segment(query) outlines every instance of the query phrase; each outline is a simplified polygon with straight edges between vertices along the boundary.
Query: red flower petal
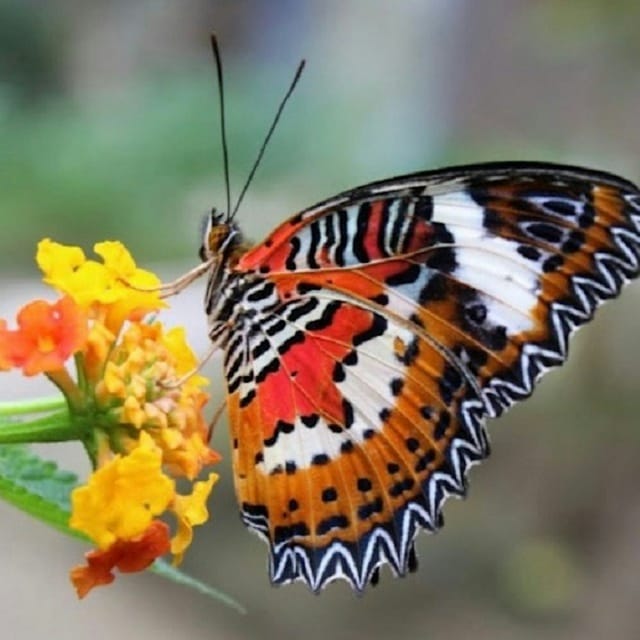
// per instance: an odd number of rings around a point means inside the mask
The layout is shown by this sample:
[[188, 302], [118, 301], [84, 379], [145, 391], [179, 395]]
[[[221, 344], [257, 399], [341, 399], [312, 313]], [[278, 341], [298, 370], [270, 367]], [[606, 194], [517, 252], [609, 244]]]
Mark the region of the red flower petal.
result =
[[71, 579], [79, 598], [85, 597], [94, 587], [109, 584], [114, 581], [113, 569], [116, 568], [123, 573], [129, 573], [141, 571], [147, 568], [159, 557], [169, 552], [170, 548], [169, 528], [165, 523], [155, 520], [140, 537], [128, 541], [120, 540], [104, 551], [94, 550], [86, 554], [87, 565], [75, 567], [70, 574]]

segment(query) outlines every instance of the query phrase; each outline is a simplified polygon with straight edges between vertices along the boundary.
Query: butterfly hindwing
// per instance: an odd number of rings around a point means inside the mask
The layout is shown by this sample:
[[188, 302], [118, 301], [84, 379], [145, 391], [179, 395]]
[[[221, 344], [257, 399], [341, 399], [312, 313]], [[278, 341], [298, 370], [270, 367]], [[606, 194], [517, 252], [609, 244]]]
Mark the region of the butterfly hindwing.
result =
[[640, 198], [634, 185], [607, 174], [552, 165], [502, 163], [417, 174], [360, 187], [298, 214], [238, 260], [235, 271], [254, 278], [243, 292], [248, 319], [237, 326], [227, 344], [226, 365], [237, 490], [246, 524], [266, 537], [271, 549], [271, 576], [276, 583], [302, 579], [315, 589], [340, 576], [361, 591], [384, 561], [399, 575], [414, 567], [413, 541], [420, 528], [433, 530], [440, 526], [442, 501], [450, 494], [464, 495], [467, 467], [489, 455], [483, 417], [495, 417], [517, 400], [529, 395], [542, 372], [566, 359], [568, 334], [590, 318], [599, 302], [616, 295], [624, 282], [638, 274]]

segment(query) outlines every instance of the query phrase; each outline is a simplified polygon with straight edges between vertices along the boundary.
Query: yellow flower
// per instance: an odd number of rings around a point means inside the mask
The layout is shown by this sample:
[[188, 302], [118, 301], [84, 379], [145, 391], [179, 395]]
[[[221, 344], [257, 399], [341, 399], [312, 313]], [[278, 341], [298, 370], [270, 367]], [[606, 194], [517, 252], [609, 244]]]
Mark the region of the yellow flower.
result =
[[182, 560], [185, 551], [191, 543], [193, 536], [193, 526], [204, 524], [207, 520], [209, 515], [206, 507], [206, 503], [213, 486], [218, 480], [218, 474], [211, 472], [206, 481], [195, 482], [191, 495], [176, 495], [173, 502], [172, 508], [178, 520], [178, 530], [171, 542], [171, 551], [174, 555], [174, 563], [179, 564]]
[[149, 526], [154, 517], [164, 512], [174, 496], [175, 483], [162, 473], [162, 455], [149, 436], [142, 432], [138, 446], [129, 455], [117, 456], [92, 474], [87, 485], [75, 489], [72, 494], [72, 515], [69, 526], [84, 533], [94, 540], [100, 549], [106, 549], [118, 540], [130, 540], [142, 534]]
[[87, 259], [82, 249], [62, 245], [45, 238], [39, 243], [36, 259], [44, 275], [44, 281], [58, 290], [68, 294], [83, 308], [92, 310], [95, 317], [100, 319], [111, 332], [117, 334], [125, 321], [139, 319], [146, 313], [166, 307], [157, 291], [150, 291], [159, 287], [161, 281], [151, 272], [137, 268], [130, 254], [120, 242], [107, 242], [97, 243], [93, 250], [103, 259], [102, 263]]

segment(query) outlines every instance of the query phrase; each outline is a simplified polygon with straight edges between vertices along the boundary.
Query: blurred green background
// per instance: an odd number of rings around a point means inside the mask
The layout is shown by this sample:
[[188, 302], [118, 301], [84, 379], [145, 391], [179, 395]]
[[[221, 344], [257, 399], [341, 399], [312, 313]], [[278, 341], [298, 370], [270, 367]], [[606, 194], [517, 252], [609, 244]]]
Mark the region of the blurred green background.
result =
[[[40, 290], [33, 258], [36, 243], [43, 235], [90, 249], [94, 242], [113, 237], [124, 241], [140, 262], [170, 279], [195, 264], [201, 217], [213, 205], [224, 207], [216, 88], [207, 37], [217, 31], [224, 56], [233, 190], [237, 195], [266, 129], [301, 57], [308, 65], [238, 216], [247, 236], [256, 240], [284, 217], [333, 193], [375, 179], [445, 164], [504, 159], [566, 161], [640, 178], [640, 4], [627, 0], [509, 0], [299, 1], [113, 0], [106, 2], [71, 0], [0, 0], [0, 312], [4, 318]], [[383, 573], [381, 585], [358, 599], [341, 583], [316, 598], [299, 585], [274, 590], [267, 582], [265, 547], [239, 523], [227, 462], [211, 503], [212, 523], [199, 532], [184, 568], [230, 592], [250, 609], [246, 617], [151, 576], [125, 577], [79, 604], [67, 582], [67, 569], [78, 562], [83, 549], [5, 506], [0, 506], [0, 616], [3, 637], [106, 638], [380, 638], [640, 638], [640, 542], [640, 433], [638, 426], [640, 287], [635, 284], [575, 339], [570, 364], [547, 377], [535, 397], [490, 427], [494, 437], [492, 460], [472, 472], [470, 498], [446, 506], [447, 527], [437, 536], [420, 537], [421, 571], [402, 581]], [[196, 349], [204, 354], [206, 343], [200, 282], [174, 301], [174, 321], [187, 324]], [[6, 376], [0, 398], [47, 392], [41, 383]], [[86, 472], [79, 449], [52, 446], [42, 452]], [[216, 399], [223, 393], [218, 361], [207, 367]], [[228, 457], [225, 423], [217, 429], [215, 445]]]

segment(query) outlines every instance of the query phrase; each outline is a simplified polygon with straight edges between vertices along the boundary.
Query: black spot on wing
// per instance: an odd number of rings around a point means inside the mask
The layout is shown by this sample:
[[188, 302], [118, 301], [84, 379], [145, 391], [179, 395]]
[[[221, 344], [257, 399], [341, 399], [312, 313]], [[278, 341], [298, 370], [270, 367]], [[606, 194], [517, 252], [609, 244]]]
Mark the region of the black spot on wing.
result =
[[372, 501], [364, 504], [359, 507], [357, 511], [358, 518], [361, 520], [365, 520], [369, 518], [375, 514], [383, 511], [383, 502], [381, 497], [377, 497]]
[[[407, 215], [409, 204], [408, 200], [405, 197], [396, 201], [397, 203], [397, 213], [394, 218], [392, 226], [391, 225], [389, 244], [392, 252], [396, 252], [399, 250], [401, 231]], [[393, 203], [394, 199], [389, 202]]]
[[541, 258], [541, 253], [536, 247], [529, 245], [519, 245], [517, 248], [517, 252], [524, 257], [529, 260], [533, 261], [537, 261]]
[[552, 213], [565, 217], [574, 217], [576, 213], [576, 203], [567, 200], [559, 199], [546, 199], [543, 204], [544, 209]]
[[286, 259], [285, 264], [286, 269], [292, 271], [296, 271], [296, 257], [301, 247], [301, 241], [297, 236], [293, 236], [289, 241], [291, 249]]
[[447, 246], [435, 246], [429, 253], [424, 263], [431, 269], [437, 270], [446, 273], [452, 273], [457, 268], [457, 262], [454, 248]]
[[420, 456], [417, 462], [414, 467], [414, 470], [419, 473], [427, 469], [427, 468], [435, 459], [435, 452], [432, 448], [432, 450], [427, 451], [424, 455]]
[[406, 491], [410, 491], [415, 485], [415, 481], [411, 478], [405, 478], [398, 481], [392, 485], [389, 489], [389, 495], [392, 497], [397, 497]]
[[440, 273], [434, 272], [429, 278], [427, 283], [420, 292], [419, 299], [419, 303], [423, 305], [432, 301], [440, 301], [446, 299], [448, 295], [448, 285], [446, 277]]
[[337, 500], [338, 496], [337, 490], [333, 487], [328, 487], [322, 490], [321, 496], [321, 500], [326, 503], [333, 502]]
[[543, 272], [546, 273], [550, 273], [556, 270], [563, 265], [564, 261], [564, 257], [559, 254], [553, 254], [546, 259], [542, 264]]
[[421, 272], [421, 265], [414, 263], [408, 263], [406, 267], [399, 272], [388, 277], [385, 281], [388, 286], [393, 287], [414, 283], [420, 276]]
[[416, 201], [414, 205], [414, 215], [419, 218], [423, 220], [428, 221], [432, 219], [433, 213], [433, 199], [429, 196], [420, 196]]
[[334, 216], [328, 215], [323, 218], [324, 226], [325, 242], [324, 246], [327, 250], [331, 249], [334, 245], [336, 240], [334, 226]]
[[450, 415], [448, 411], [442, 411], [434, 427], [434, 437], [438, 440], [445, 436], [447, 430], [450, 424], [451, 419]]
[[332, 380], [335, 382], [342, 382], [346, 379], [346, 375], [344, 367], [341, 362], [336, 362], [333, 369], [332, 376]]
[[348, 240], [349, 240], [348, 225], [348, 216], [346, 210], [342, 209], [336, 212], [336, 214], [338, 221], [338, 235], [339, 241], [335, 253], [335, 261], [338, 266], [345, 266], [346, 263], [345, 258], [345, 252]]
[[302, 318], [311, 312], [317, 307], [319, 303], [318, 299], [314, 298], [310, 298], [306, 300], [301, 304], [298, 304], [292, 307], [287, 315], [287, 319], [291, 322], [295, 322]]
[[280, 433], [287, 434], [292, 433], [294, 429], [294, 424], [283, 420], [278, 420], [274, 429], [273, 435], [271, 437], [264, 440], [264, 445], [270, 447], [276, 444], [278, 438]]
[[280, 543], [295, 537], [305, 537], [309, 535], [309, 530], [307, 526], [304, 522], [299, 522], [293, 524], [284, 526], [282, 525], [276, 526], [274, 530], [274, 543]]
[[268, 340], [264, 339], [255, 345], [251, 351], [251, 355], [254, 360], [259, 358], [267, 352], [270, 348], [270, 344]]
[[275, 284], [269, 281], [265, 281], [259, 286], [255, 287], [246, 295], [246, 299], [250, 302], [258, 302], [267, 299], [272, 296], [275, 290]]
[[312, 269], [318, 269], [320, 266], [316, 258], [319, 247], [321, 236], [319, 221], [315, 221], [309, 226], [310, 232], [310, 242], [307, 253], [307, 264]]
[[301, 416], [301, 420], [304, 425], [309, 428], [314, 428], [318, 424], [319, 420], [319, 414], [308, 414], [310, 415]]
[[316, 528], [316, 535], [323, 535], [336, 528], [344, 529], [349, 527], [349, 520], [346, 516], [342, 515], [334, 515], [319, 522]]
[[256, 393], [255, 389], [250, 389], [250, 390], [246, 395], [241, 397], [239, 404], [240, 408], [245, 408], [252, 402], [256, 395]]
[[286, 322], [282, 318], [278, 318], [276, 321], [270, 324], [265, 328], [265, 332], [267, 336], [272, 337], [276, 335], [282, 331], [287, 327]]
[[561, 242], [563, 233], [561, 228], [553, 224], [544, 222], [534, 222], [536, 223], [531, 223], [526, 226], [526, 230], [528, 234], [536, 239], [553, 244], [557, 244]]
[[286, 354], [288, 350], [292, 348], [294, 345], [303, 343], [305, 340], [305, 335], [303, 331], [297, 330], [288, 338], [278, 346], [278, 353], [282, 355]]
[[263, 518], [267, 519], [269, 515], [268, 509], [265, 505], [259, 504], [254, 504], [243, 502], [241, 506], [242, 511], [249, 516], [256, 518]]
[[581, 228], [585, 228], [589, 227], [593, 225], [595, 221], [595, 211], [594, 207], [590, 204], [585, 204], [583, 212], [578, 218], [578, 224]]
[[369, 257], [365, 245], [365, 240], [369, 225], [369, 221], [371, 210], [371, 205], [369, 202], [365, 202], [359, 207], [356, 219], [356, 232], [352, 242], [352, 250], [357, 260], [362, 263], [369, 262]]
[[322, 286], [314, 283], [304, 282], [300, 282], [296, 287], [296, 292], [303, 296], [313, 291], [317, 291], [322, 289]]
[[[262, 367], [255, 377], [255, 380], [258, 384], [264, 381], [269, 374], [274, 373], [278, 371], [280, 367], [280, 360], [277, 358], [273, 358], [268, 364]], [[255, 391], [251, 390], [254, 394], [255, 396]]]
[[382, 335], [387, 331], [388, 326], [388, 322], [382, 315], [374, 314], [371, 326], [366, 330], [354, 335], [352, 342], [354, 346], [359, 346], [359, 345]]
[[574, 253], [580, 250], [585, 241], [585, 237], [584, 232], [577, 230], [572, 230], [569, 234], [566, 240], [562, 244], [561, 248], [564, 253]]
[[440, 394], [445, 404], [450, 404], [453, 400], [454, 393], [463, 385], [463, 379], [459, 371], [453, 366], [449, 364], [446, 364], [443, 369], [443, 373], [438, 382]]
[[342, 306], [342, 302], [334, 300], [328, 303], [325, 307], [319, 319], [311, 321], [306, 324], [306, 329], [310, 331], [319, 331], [332, 325], [336, 314]]

